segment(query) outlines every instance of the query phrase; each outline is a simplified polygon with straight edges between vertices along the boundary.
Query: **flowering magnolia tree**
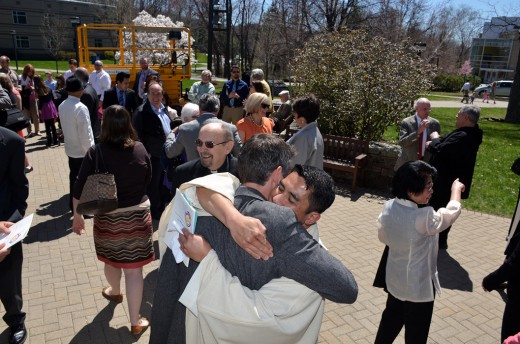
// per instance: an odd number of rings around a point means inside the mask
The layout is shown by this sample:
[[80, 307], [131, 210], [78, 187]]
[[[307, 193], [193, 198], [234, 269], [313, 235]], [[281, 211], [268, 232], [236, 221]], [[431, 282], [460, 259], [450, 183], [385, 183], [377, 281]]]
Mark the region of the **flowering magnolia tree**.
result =
[[471, 75], [473, 69], [471, 65], [469, 60], [466, 60], [459, 70], [459, 74], [464, 76], [468, 76]]
[[399, 123], [402, 118], [409, 115], [412, 101], [418, 98], [420, 93], [432, 89], [433, 68], [417, 56], [411, 45], [406, 43], [396, 44], [379, 37], [370, 36], [364, 31], [341, 30], [343, 31], [318, 35], [306, 43], [297, 53], [292, 65], [295, 72], [296, 83], [295, 96], [314, 93], [320, 101], [320, 116], [318, 120], [321, 130], [325, 133], [376, 141], [381, 139], [386, 128], [390, 125]]
[[[168, 38], [168, 32], [164, 30], [154, 32], [153, 30], [141, 30], [137, 29], [136, 34], [135, 43], [137, 48], [170, 48], [170, 41]], [[173, 29], [177, 28], [184, 27], [184, 23], [179, 21], [174, 23], [170, 18], [163, 15], [159, 15], [154, 17], [145, 11], [141, 11], [136, 18], [132, 20], [133, 24], [137, 26], [158, 27], [168, 27]], [[170, 52], [163, 50], [137, 50], [136, 57], [138, 62], [142, 57], [147, 57], [152, 64], [166, 64], [172, 62]], [[177, 48], [181, 47], [186, 48], [188, 45], [188, 33], [181, 30], [181, 39], [176, 39], [175, 44]], [[123, 37], [124, 41], [124, 47], [131, 47], [132, 41], [131, 32], [125, 32]], [[183, 52], [176, 52], [177, 64], [185, 64], [188, 58]], [[133, 63], [133, 57], [130, 50], [125, 51], [125, 63]], [[120, 54], [118, 51], [115, 55], [116, 60], [120, 60]], [[190, 61], [194, 60], [193, 52]], [[191, 38], [191, 45], [195, 41]]]

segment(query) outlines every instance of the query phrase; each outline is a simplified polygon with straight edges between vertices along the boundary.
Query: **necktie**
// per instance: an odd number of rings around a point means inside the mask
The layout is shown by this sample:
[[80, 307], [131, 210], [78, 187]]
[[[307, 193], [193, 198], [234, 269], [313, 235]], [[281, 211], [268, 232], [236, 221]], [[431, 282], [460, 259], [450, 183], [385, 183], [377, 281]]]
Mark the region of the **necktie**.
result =
[[418, 156], [418, 160], [421, 160], [423, 156], [423, 145], [424, 129], [419, 135], [419, 145]]
[[[233, 84], [231, 92], [236, 92], [236, 81], [234, 81]], [[230, 100], [230, 106], [233, 107], [234, 105], [234, 103], [235, 99], [233, 98], [231, 99]]]
[[118, 99], [119, 105], [124, 106], [125, 106], [124, 95], [122, 91], [120, 91], [119, 94]]

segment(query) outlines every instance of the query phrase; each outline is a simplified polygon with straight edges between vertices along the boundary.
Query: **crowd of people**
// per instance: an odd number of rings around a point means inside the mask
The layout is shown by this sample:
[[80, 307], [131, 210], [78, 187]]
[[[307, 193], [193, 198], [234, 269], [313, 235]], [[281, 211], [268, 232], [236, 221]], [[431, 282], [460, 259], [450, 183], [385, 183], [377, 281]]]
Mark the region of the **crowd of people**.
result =
[[[318, 126], [320, 102], [312, 93], [291, 101], [288, 90], [280, 94], [282, 104], [275, 112], [271, 91], [261, 69], [252, 69], [248, 83], [240, 78], [240, 68], [235, 66], [218, 96], [207, 69], [189, 91], [189, 101], [179, 113], [170, 108], [158, 73], [149, 67], [147, 58], [143, 58], [131, 90], [129, 72], [118, 72], [114, 87], [100, 60], [91, 75], [72, 58], [69, 71], [53, 80], [49, 72], [44, 79], [36, 74], [31, 64], [24, 67], [21, 78], [8, 68], [9, 58], [2, 56], [0, 106], [7, 108], [2, 99], [23, 110], [34, 126], [27, 128], [27, 137], [39, 135], [40, 118], [45, 124], [46, 146], [59, 145], [62, 132], [69, 168], [69, 205], [72, 215], [72, 229], [78, 236], [86, 232], [85, 217], [77, 209], [89, 175], [101, 172], [113, 173], [117, 187], [118, 209], [92, 217], [96, 257], [103, 263], [107, 285], [100, 294], [111, 303], [123, 303], [121, 276], [125, 275], [125, 292], [130, 318], [130, 332], [137, 337], [151, 327], [150, 343], [239, 342], [251, 337], [250, 342], [317, 343], [324, 310], [324, 299], [347, 304], [356, 302], [358, 287], [351, 271], [321, 245], [317, 222], [334, 201], [334, 181], [323, 169], [324, 142]], [[396, 162], [392, 188], [393, 199], [386, 202], [377, 220], [378, 239], [386, 245], [374, 285], [384, 287], [389, 295], [374, 342], [391, 344], [404, 326], [406, 343], [426, 343], [433, 312], [434, 298], [441, 291], [437, 271], [438, 249], [448, 249], [447, 233], [462, 211], [460, 200], [469, 197], [477, 154], [484, 133], [478, 126], [480, 111], [475, 105], [464, 105], [456, 115], [456, 129], [442, 137], [439, 122], [429, 116], [432, 104], [424, 97], [415, 102], [415, 114], [402, 120], [399, 135], [400, 154]], [[0, 187], [5, 191], [0, 198], [0, 232], [8, 232], [11, 225], [23, 217], [27, 206], [28, 182], [25, 174], [30, 166], [24, 150], [24, 135], [0, 128], [0, 158], [14, 162], [0, 166]], [[4, 318], [11, 330], [10, 343], [24, 343], [26, 336], [21, 288], [22, 247], [19, 243], [7, 251], [0, 247], [0, 279], [7, 282], [0, 293], [6, 312]], [[186, 230], [178, 237], [178, 249], [163, 244], [164, 237], [178, 189], [201, 213], [194, 234]], [[159, 228], [161, 262], [150, 320], [140, 315], [143, 292], [143, 267], [156, 259], [152, 239], [154, 225]], [[517, 247], [502, 267], [483, 281], [485, 290], [494, 290], [505, 280], [516, 281], [511, 267], [518, 259]], [[508, 314], [501, 340], [520, 331], [519, 321]], [[294, 130], [286, 142], [278, 134], [290, 128]], [[191, 259], [187, 266], [177, 258], [181, 252]], [[514, 301], [505, 311], [511, 315]]]

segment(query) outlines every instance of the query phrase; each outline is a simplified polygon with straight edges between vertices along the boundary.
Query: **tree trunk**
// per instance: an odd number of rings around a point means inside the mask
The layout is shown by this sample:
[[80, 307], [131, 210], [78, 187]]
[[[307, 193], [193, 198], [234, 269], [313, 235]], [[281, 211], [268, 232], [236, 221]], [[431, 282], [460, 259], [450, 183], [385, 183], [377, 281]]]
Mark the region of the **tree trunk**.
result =
[[519, 58], [515, 69], [514, 80], [510, 94], [508, 107], [507, 112], [505, 118], [505, 122], [510, 123], [520, 123], [520, 58]]
[[57, 75], [59, 73], [58, 66], [58, 60], [57, 56], [55, 56], [56, 70]]

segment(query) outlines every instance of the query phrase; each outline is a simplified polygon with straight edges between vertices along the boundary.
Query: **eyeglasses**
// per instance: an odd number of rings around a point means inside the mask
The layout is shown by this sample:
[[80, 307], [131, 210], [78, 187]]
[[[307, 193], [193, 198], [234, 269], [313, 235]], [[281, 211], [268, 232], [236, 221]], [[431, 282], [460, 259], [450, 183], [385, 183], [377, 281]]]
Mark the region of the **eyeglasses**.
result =
[[427, 184], [425, 188], [427, 191], [431, 192], [433, 190], [433, 186], [434, 184], [435, 183], [431, 182]]
[[224, 141], [219, 143], [215, 143], [212, 141], [207, 141], [203, 142], [202, 140], [196, 138], [195, 143], [197, 147], [202, 147], [204, 144], [206, 148], [211, 149], [215, 147], [213, 146], [224, 144], [230, 141]]
[[239, 73], [239, 71], [237, 70], [235, 70], [230, 73]]
[[262, 102], [261, 106], [263, 109], [267, 109], [271, 106], [268, 104], [263, 104]]

